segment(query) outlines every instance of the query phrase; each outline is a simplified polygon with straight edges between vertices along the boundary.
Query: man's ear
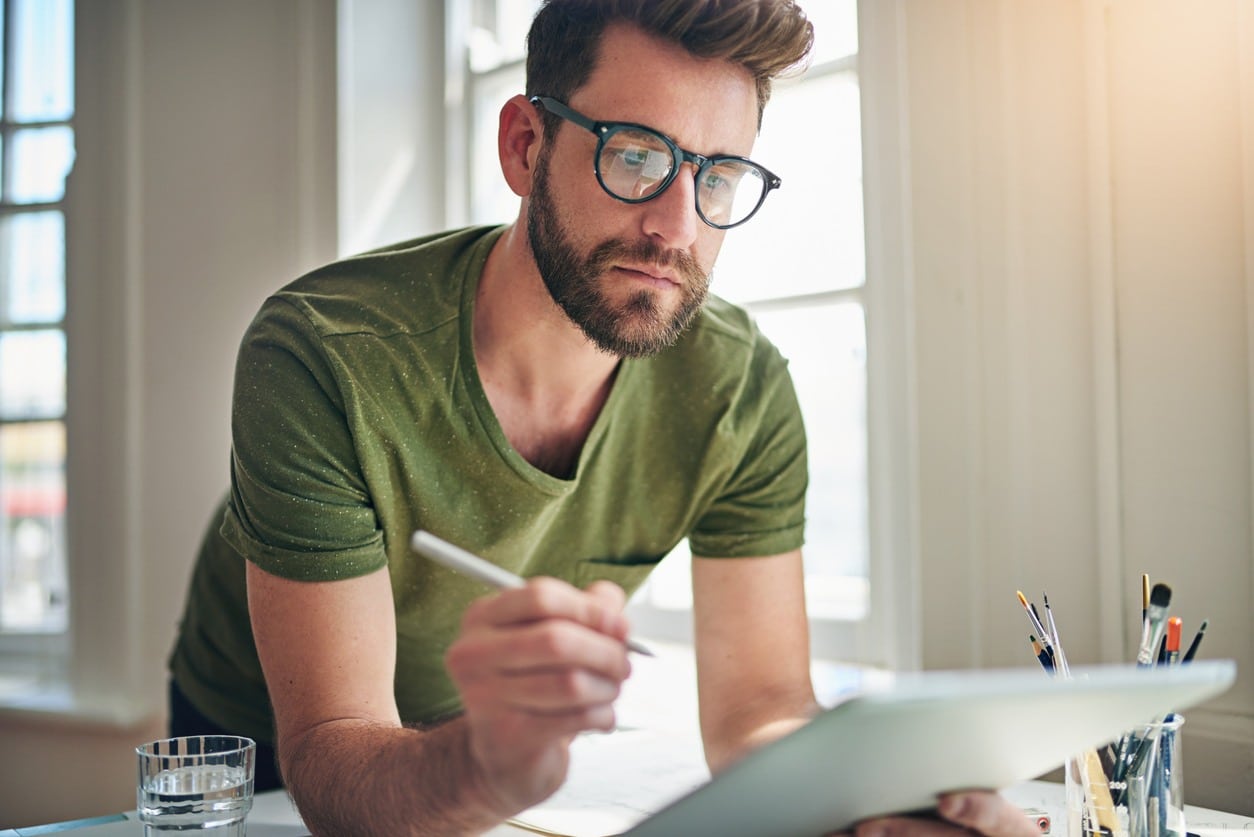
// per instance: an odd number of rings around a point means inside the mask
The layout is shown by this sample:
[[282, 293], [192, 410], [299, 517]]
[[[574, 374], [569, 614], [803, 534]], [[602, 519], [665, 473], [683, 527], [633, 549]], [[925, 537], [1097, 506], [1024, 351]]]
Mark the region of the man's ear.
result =
[[504, 177], [513, 192], [520, 197], [528, 197], [532, 188], [532, 180], [544, 137], [542, 116], [524, 95], [519, 94], [510, 98], [500, 110], [498, 132], [498, 152]]

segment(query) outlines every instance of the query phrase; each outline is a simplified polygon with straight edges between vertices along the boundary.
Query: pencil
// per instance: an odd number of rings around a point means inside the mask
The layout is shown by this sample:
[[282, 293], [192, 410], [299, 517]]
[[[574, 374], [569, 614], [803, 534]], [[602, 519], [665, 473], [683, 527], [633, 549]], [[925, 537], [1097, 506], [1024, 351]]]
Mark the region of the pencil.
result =
[[[448, 568], [501, 590], [522, 588], [526, 583], [524, 579], [486, 560], [423, 530], [416, 530], [411, 537], [411, 549]], [[655, 656], [648, 648], [629, 638], [626, 643], [629, 650], [648, 656]]]
[[1029, 639], [1034, 653], [1040, 663], [1045, 671], [1051, 675], [1054, 671], [1054, 666], [1049, 656], [1040, 643], [1034, 635], [1029, 635]]

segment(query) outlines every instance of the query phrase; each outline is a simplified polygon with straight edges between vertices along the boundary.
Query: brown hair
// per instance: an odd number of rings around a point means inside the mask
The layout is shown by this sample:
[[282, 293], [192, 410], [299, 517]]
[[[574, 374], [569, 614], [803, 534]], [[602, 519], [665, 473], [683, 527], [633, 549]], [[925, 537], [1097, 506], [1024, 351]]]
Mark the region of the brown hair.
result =
[[[679, 45], [697, 58], [724, 60], [744, 67], [754, 78], [757, 90], [759, 125], [770, 94], [773, 79], [803, 67], [813, 43], [813, 26], [793, 0], [546, 0], [534, 19], [527, 38], [526, 95], [547, 95], [564, 102], [587, 81], [594, 68], [602, 34], [608, 25], [619, 22], [634, 25], [646, 32]], [[545, 130], [554, 130], [558, 118], [545, 112]]]

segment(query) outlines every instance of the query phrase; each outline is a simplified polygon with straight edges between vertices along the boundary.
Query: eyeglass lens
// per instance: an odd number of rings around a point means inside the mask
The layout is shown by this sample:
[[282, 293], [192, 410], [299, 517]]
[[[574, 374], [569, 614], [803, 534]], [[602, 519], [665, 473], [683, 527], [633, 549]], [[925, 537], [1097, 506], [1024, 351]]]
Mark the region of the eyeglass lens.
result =
[[[641, 201], [653, 196], [668, 184], [676, 162], [676, 153], [660, 135], [636, 128], [622, 128], [604, 136], [597, 164], [599, 176], [604, 187], [615, 196], [630, 201]], [[696, 195], [697, 208], [708, 221], [719, 226], [732, 226], [749, 217], [760, 203], [767, 186], [763, 172], [753, 165], [732, 158], [705, 164], [697, 174]]]

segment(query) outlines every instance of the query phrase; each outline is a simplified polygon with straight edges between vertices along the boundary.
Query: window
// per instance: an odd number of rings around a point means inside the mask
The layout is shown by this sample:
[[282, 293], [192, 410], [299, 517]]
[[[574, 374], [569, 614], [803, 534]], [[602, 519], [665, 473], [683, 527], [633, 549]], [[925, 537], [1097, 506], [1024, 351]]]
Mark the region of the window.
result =
[[66, 399], [65, 182], [74, 159], [73, 0], [10, 0], [2, 3], [3, 46], [0, 115], [0, 649], [20, 657], [23, 649], [33, 655], [64, 638], [67, 627], [68, 599], [66, 556]]
[[[892, 656], [880, 648], [866, 648], [873, 601], [868, 472], [867, 306], [856, 0], [805, 0], [802, 4], [815, 25], [816, 43], [810, 67], [803, 75], [777, 82], [753, 156], [782, 177], [783, 184], [747, 226], [728, 233], [716, 270], [712, 291], [747, 308], [789, 361], [808, 429], [811, 481], [807, 504], [807, 606], [812, 623], [815, 654], [877, 662]], [[452, 203], [467, 206], [465, 222], [487, 223], [515, 218], [518, 199], [502, 184], [496, 150], [496, 120], [501, 102], [523, 89], [524, 37], [536, 5], [500, 0], [476, 0], [468, 5], [452, 4], [454, 21], [467, 28], [465, 62], [459, 66], [457, 44], [452, 44], [450, 64], [464, 74], [469, 176], [465, 193]], [[690, 635], [691, 580], [684, 543], [662, 565], [632, 602], [641, 632], [682, 639]]]

